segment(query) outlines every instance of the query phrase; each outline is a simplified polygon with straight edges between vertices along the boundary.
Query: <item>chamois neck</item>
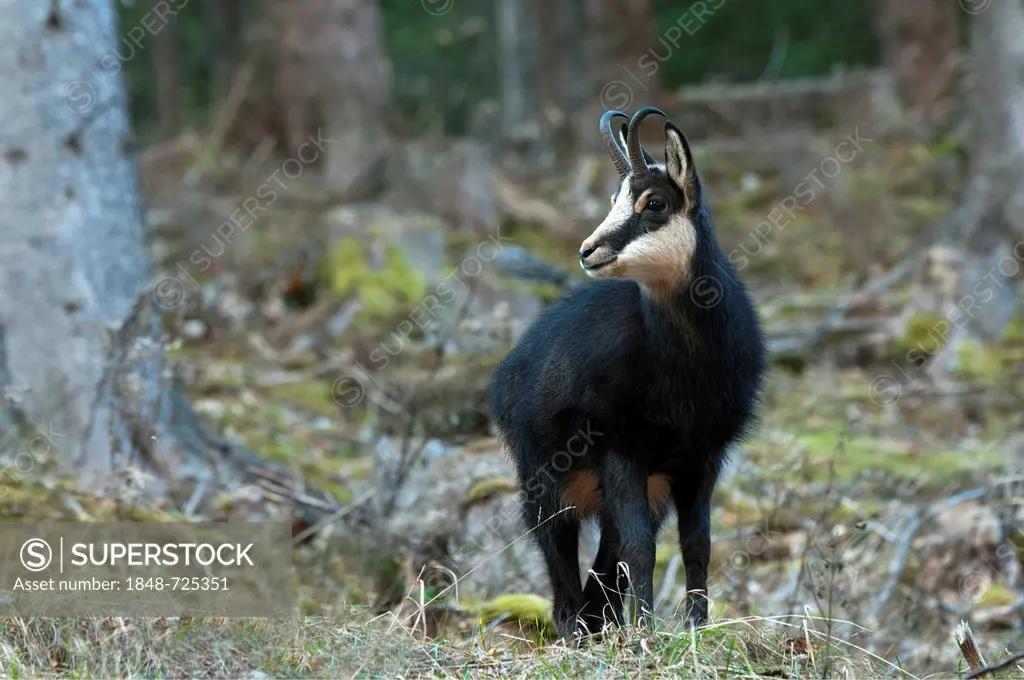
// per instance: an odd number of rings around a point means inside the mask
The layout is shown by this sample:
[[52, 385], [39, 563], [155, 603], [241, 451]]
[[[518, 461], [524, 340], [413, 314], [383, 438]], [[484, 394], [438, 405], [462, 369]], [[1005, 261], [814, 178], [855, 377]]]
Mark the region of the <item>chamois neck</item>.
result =
[[661, 346], [671, 347], [678, 343], [681, 337], [692, 349], [697, 344], [712, 342], [716, 334], [723, 332], [722, 325], [728, 323], [728, 301], [726, 297], [732, 293], [734, 273], [727, 262], [720, 262], [713, 247], [704, 257], [695, 257], [690, 272], [673, 284], [657, 287], [641, 285], [641, 302], [645, 324], [653, 339]]

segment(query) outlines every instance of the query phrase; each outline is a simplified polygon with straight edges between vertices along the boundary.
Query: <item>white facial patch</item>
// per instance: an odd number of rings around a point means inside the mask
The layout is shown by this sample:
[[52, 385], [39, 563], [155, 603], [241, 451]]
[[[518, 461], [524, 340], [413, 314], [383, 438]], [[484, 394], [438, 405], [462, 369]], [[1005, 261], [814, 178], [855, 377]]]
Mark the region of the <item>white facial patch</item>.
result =
[[633, 214], [634, 201], [629, 186], [629, 175], [621, 183], [617, 196], [614, 196], [611, 208], [607, 216], [589, 237], [582, 243], [582, 248], [586, 249], [592, 244], [600, 240], [606, 235], [627, 221]]
[[661, 228], [653, 232], [643, 234], [629, 242], [619, 254], [615, 267], [617, 274], [644, 283], [652, 288], [670, 288], [683, 278], [688, 270], [696, 248], [696, 232], [693, 224], [686, 216], [679, 214], [674, 216]]

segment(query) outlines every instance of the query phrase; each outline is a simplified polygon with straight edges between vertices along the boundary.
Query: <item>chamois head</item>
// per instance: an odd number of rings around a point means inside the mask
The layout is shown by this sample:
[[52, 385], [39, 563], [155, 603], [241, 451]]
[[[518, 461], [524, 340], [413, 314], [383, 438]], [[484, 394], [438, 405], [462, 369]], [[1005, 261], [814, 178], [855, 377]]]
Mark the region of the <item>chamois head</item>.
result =
[[[606, 111], [601, 118], [600, 127], [621, 182], [612, 198], [611, 210], [603, 221], [582, 244], [579, 251], [581, 267], [593, 278], [622, 278], [635, 280], [650, 290], [661, 291], [673, 289], [686, 275], [698, 244], [700, 216], [700, 185], [693, 164], [690, 148], [682, 132], [658, 108], [646, 107], [637, 111], [631, 119], [620, 111]], [[640, 144], [639, 129], [641, 121], [652, 112], [665, 117], [665, 165], [656, 164]], [[620, 128], [626, 153], [613, 131], [613, 119], [620, 117], [629, 121]]]

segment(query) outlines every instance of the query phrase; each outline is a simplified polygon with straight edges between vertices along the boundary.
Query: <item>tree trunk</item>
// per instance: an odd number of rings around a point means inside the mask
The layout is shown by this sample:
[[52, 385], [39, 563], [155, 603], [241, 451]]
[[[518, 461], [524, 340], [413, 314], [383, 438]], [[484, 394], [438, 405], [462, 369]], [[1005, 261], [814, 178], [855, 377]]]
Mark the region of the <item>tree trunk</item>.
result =
[[596, 153], [604, 147], [595, 131], [600, 114], [607, 109], [619, 109], [629, 113], [643, 106], [660, 104], [660, 68], [650, 67], [658, 63], [649, 53], [656, 43], [656, 24], [651, 0], [585, 0], [585, 35], [589, 36], [585, 58], [587, 69], [585, 81], [586, 87], [579, 119], [580, 128], [577, 133], [580, 138], [588, 141], [590, 150]]
[[384, 123], [389, 89], [388, 68], [382, 42], [382, 29], [379, 3], [374, 0], [293, 0], [276, 6], [278, 20], [284, 27], [281, 46], [282, 60], [279, 76], [279, 92], [291, 149], [315, 131], [314, 118], [318, 112], [328, 137], [334, 141], [327, 157], [326, 174], [334, 189], [354, 197], [376, 191], [384, 181], [384, 160], [388, 151]]
[[502, 138], [526, 163], [534, 163], [539, 160], [541, 127], [538, 94], [537, 52], [538, 40], [536, 8], [533, 3], [516, 0], [496, 0], [496, 19], [499, 47], [499, 70]]
[[[168, 18], [154, 37], [153, 65], [157, 97], [158, 117], [161, 136], [165, 138], [173, 137], [180, 132], [184, 116], [183, 86], [181, 73], [180, 26], [178, 16]], [[153, 0], [153, 5], [167, 4], [165, 0]]]
[[120, 33], [112, 0], [83, 0], [73, 3], [42, 3], [35, 0], [4, 0], [0, 5], [0, 79], [10, 87], [0, 102], [0, 340], [0, 379], [7, 398], [7, 410], [45, 433], [49, 429], [65, 434], [55, 442], [58, 466], [75, 474], [84, 488], [113, 496], [124, 490], [118, 478], [133, 466], [150, 473], [148, 487], [138, 492], [150, 497], [189, 490], [197, 484], [239, 484], [256, 458], [205, 431], [179, 393], [170, 386], [162, 350], [161, 311], [154, 304], [180, 301], [185, 288], [170, 278], [151, 290], [136, 170], [129, 154], [130, 138], [124, 83], [114, 51]]
[[961, 344], [969, 335], [989, 342], [1001, 337], [1018, 306], [1017, 282], [1024, 262], [1024, 86], [1024, 6], [1020, 0], [1004, 0], [990, 3], [986, 9], [971, 18], [969, 80], [967, 90], [971, 131], [967, 137], [973, 145], [970, 179], [961, 205], [946, 218], [941, 237], [960, 244], [964, 264], [961, 280], [961, 299], [950, 340], [934, 362], [934, 372], [941, 377], [954, 362]]
[[216, 39], [210, 46], [210, 71], [209, 100], [211, 110], [216, 110], [221, 103], [226, 100], [237, 75], [239, 47], [242, 41], [243, 23], [241, 0], [218, 0], [204, 5], [208, 30]]
[[955, 92], [955, 77], [958, 71], [959, 37], [958, 27], [959, 7], [947, 0], [886, 0], [882, 3], [878, 26], [886, 65], [895, 74], [902, 99], [917, 119], [932, 123], [943, 120], [949, 112]]
[[589, 92], [587, 62], [585, 51], [586, 41], [575, 39], [579, 31], [580, 17], [584, 16], [584, 0], [566, 0], [556, 3], [545, 0], [535, 0], [539, 44], [537, 64], [542, 148], [552, 150], [557, 167], [564, 168], [574, 159], [578, 142], [573, 125], [588, 94], [597, 99], [597, 94]]

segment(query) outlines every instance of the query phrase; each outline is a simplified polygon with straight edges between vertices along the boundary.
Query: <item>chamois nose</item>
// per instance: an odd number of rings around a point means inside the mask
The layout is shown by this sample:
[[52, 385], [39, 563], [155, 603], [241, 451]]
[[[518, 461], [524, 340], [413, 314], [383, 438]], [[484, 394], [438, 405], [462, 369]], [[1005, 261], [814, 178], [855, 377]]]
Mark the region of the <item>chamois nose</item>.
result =
[[581, 245], [579, 252], [579, 261], [582, 268], [589, 273], [593, 272], [614, 260], [616, 256], [609, 247], [598, 240], [592, 241], [589, 239]]
[[588, 245], [585, 243], [580, 247], [579, 254], [579, 259], [580, 265], [584, 270], [588, 270], [590, 268], [587, 262], [587, 258], [593, 254], [597, 249], [597, 245]]

